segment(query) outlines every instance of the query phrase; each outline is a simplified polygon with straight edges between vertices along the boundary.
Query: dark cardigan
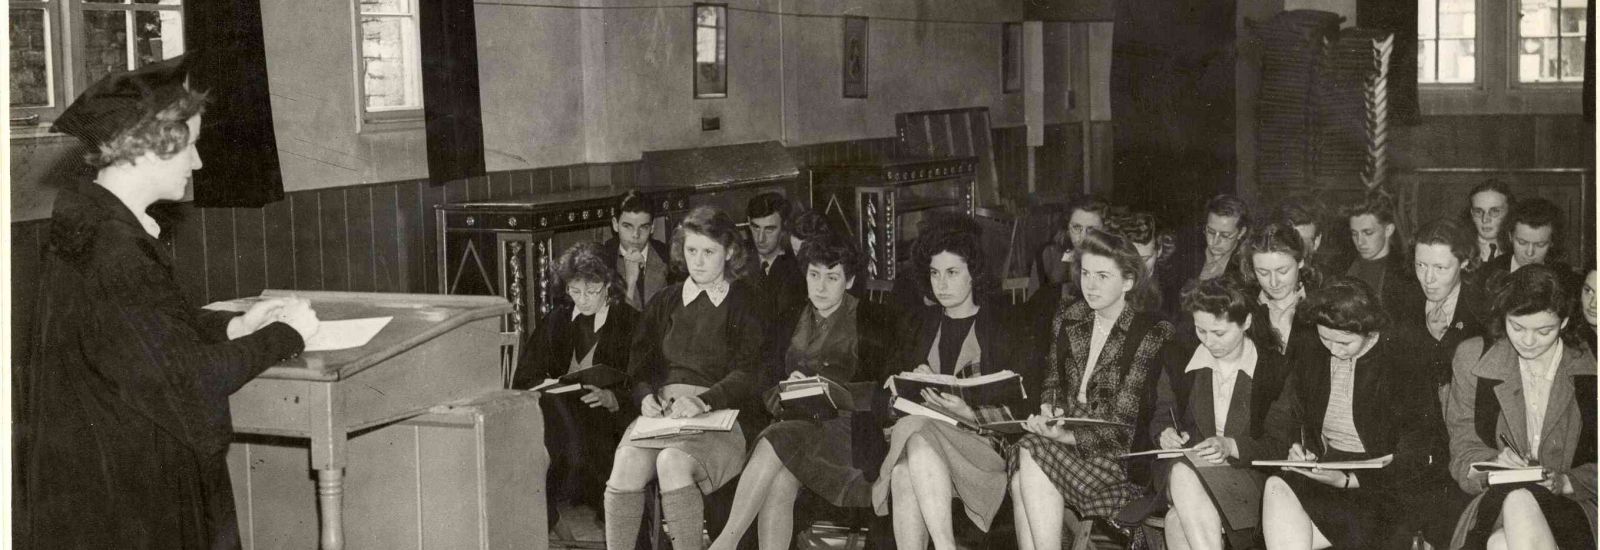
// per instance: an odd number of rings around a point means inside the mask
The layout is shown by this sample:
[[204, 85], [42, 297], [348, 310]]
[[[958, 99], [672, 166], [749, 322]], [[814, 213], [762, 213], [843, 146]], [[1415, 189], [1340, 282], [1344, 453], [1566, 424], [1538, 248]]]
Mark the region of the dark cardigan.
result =
[[1483, 320], [1487, 318], [1490, 299], [1477, 280], [1463, 274], [1455, 311], [1442, 339], [1435, 340], [1428, 330], [1426, 320], [1426, 298], [1419, 283], [1413, 277], [1395, 302], [1387, 308], [1400, 335], [1408, 339], [1408, 345], [1427, 365], [1424, 374], [1436, 388], [1446, 386], [1452, 378], [1452, 359], [1457, 346], [1464, 341], [1484, 334]]
[[[1230, 437], [1237, 443], [1240, 461], [1248, 461], [1274, 454], [1263, 446], [1268, 413], [1281, 392], [1287, 377], [1287, 368], [1282, 360], [1271, 355], [1257, 343], [1257, 361], [1253, 375], [1239, 374], [1239, 381], [1249, 380], [1248, 406], [1242, 409], [1236, 395], [1224, 396], [1211, 395], [1213, 371], [1208, 368], [1186, 373], [1187, 359], [1200, 349], [1198, 344], [1184, 346], [1177, 356], [1185, 359], [1171, 363], [1158, 383], [1156, 406], [1151, 419], [1150, 433], [1153, 439], [1172, 424], [1174, 416], [1180, 424], [1175, 429], [1190, 434], [1190, 444], [1215, 436], [1214, 399], [1232, 399], [1227, 425]], [[1242, 386], [1236, 381], [1235, 394]], [[1207, 399], [1196, 399], [1203, 394]]]
[[231, 341], [225, 329], [236, 313], [194, 309], [172, 277], [173, 261], [166, 245], [147, 234], [133, 213], [110, 192], [86, 180], [62, 189], [57, 197], [44, 262], [33, 363], [19, 370], [19, 450], [16, 462], [22, 507], [16, 514], [19, 546], [31, 548], [211, 548], [219, 537], [238, 536], [225, 455], [232, 436], [228, 397], [265, 369], [301, 351], [303, 340], [289, 325], [275, 323]]
[[[558, 378], [568, 371], [573, 354], [569, 335], [575, 328], [572, 317], [573, 304], [561, 303], [545, 316], [535, 331], [525, 339], [512, 385], [513, 389], [528, 389], [548, 378]], [[623, 302], [612, 303], [607, 312], [605, 324], [596, 332], [596, 343], [592, 364], [609, 366], [624, 371], [628, 368], [634, 331], [640, 314]]]
[[[1423, 370], [1426, 366], [1414, 360], [1404, 338], [1386, 331], [1367, 354], [1356, 361], [1352, 403], [1353, 422], [1367, 453], [1377, 456], [1394, 454], [1393, 462], [1385, 468], [1358, 472], [1361, 487], [1381, 491], [1401, 492], [1416, 489], [1435, 476], [1429, 474], [1448, 458], [1435, 455], [1443, 445], [1444, 434], [1437, 393]], [[1273, 404], [1266, 418], [1267, 430], [1263, 441], [1267, 458], [1285, 457], [1291, 444], [1300, 443], [1319, 457], [1327, 454], [1321, 437], [1330, 391], [1330, 355], [1324, 346], [1294, 356], [1282, 393]]]
[[[728, 308], [725, 336], [729, 351], [728, 363], [716, 372], [702, 374], [716, 381], [699, 397], [714, 409], [738, 408], [745, 409], [755, 402], [755, 391], [763, 358], [763, 342], [767, 326], [759, 312], [754, 289], [747, 283], [741, 280], [731, 282], [729, 292], [721, 306]], [[673, 314], [684, 307], [681, 294], [683, 282], [667, 286], [651, 300], [640, 317], [635, 332], [627, 371], [633, 384], [633, 403], [637, 404], [670, 381], [666, 379], [668, 366], [662, 352], [662, 340], [669, 331]]]

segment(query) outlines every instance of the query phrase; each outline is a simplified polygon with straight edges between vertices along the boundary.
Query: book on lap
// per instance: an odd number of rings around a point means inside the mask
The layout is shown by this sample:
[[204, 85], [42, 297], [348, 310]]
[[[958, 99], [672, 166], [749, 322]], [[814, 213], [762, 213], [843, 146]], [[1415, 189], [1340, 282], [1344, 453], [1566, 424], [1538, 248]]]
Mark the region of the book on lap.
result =
[[1516, 467], [1508, 466], [1493, 462], [1476, 462], [1469, 466], [1472, 472], [1486, 474], [1486, 481], [1490, 486], [1497, 485], [1519, 483], [1532, 483], [1544, 481], [1546, 477], [1546, 472], [1543, 467], [1539, 466]]
[[1393, 458], [1391, 454], [1367, 460], [1351, 461], [1329, 461], [1325, 462], [1298, 460], [1256, 460], [1252, 462], [1252, 466], [1271, 467], [1287, 467], [1312, 469], [1335, 470], [1381, 469], [1389, 464]]
[[628, 440], [639, 440], [699, 434], [705, 432], [720, 431], [724, 432], [732, 430], [737, 421], [738, 409], [723, 409], [688, 418], [640, 417], [635, 421], [628, 435]]
[[528, 391], [538, 391], [550, 394], [560, 394], [580, 391], [584, 385], [606, 388], [619, 384], [627, 380], [627, 375], [620, 370], [603, 364], [596, 364], [584, 369], [564, 375], [559, 378], [546, 379]]
[[924, 403], [923, 390], [932, 389], [939, 392], [958, 396], [969, 405], [974, 407], [995, 406], [1011, 407], [1026, 401], [1027, 397], [1022, 376], [1012, 371], [1007, 370], [975, 377], [961, 378], [952, 375], [906, 372], [897, 374], [889, 379], [888, 386], [894, 396]]
[[845, 386], [820, 375], [806, 378], [782, 381], [778, 386], [778, 397], [782, 408], [780, 416], [786, 419], [809, 419], [824, 420], [837, 417], [840, 411], [852, 411], [856, 409], [854, 394]]
[[[934, 403], [918, 402], [911, 399], [897, 397], [892, 400], [892, 408], [908, 415], [923, 416], [982, 433], [994, 433], [1012, 435], [1027, 433], [1023, 426], [1025, 420], [1009, 418], [1009, 411], [1002, 409], [985, 409], [978, 421], [969, 420]], [[1127, 427], [1126, 424], [1090, 418], [1054, 418], [1046, 421], [1047, 425], [1074, 427], [1110, 426]]]

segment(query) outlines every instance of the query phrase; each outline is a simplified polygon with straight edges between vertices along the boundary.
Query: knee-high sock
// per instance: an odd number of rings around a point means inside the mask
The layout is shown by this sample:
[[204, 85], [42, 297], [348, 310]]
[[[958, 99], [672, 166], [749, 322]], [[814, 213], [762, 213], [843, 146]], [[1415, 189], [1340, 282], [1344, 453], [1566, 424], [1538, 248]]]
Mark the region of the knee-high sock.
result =
[[702, 550], [704, 546], [704, 510], [703, 497], [696, 486], [692, 485], [661, 493], [664, 518], [674, 550]]
[[607, 487], [605, 491], [603, 500], [606, 543], [608, 549], [624, 549], [633, 547], [639, 534], [645, 503], [646, 494], [642, 491], [624, 492]]

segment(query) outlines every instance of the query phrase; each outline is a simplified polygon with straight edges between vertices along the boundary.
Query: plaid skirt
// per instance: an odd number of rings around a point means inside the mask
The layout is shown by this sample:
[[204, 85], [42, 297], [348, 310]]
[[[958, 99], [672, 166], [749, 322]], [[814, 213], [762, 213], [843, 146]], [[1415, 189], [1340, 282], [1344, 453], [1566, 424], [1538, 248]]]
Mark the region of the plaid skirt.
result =
[[[696, 482], [702, 494], [710, 494], [741, 474], [746, 458], [746, 441], [740, 425], [736, 423], [731, 431], [723, 432], [707, 432], [691, 435], [634, 441], [625, 439], [618, 447], [634, 447], [650, 449], [678, 449], [696, 460], [705, 476]], [[631, 423], [623, 433], [632, 433]]]
[[914, 436], [922, 436], [943, 459], [949, 470], [954, 494], [960, 500], [970, 520], [986, 533], [1005, 496], [1007, 487], [1007, 473], [1005, 460], [996, 449], [992, 440], [976, 433], [953, 426], [944, 422], [919, 416], [906, 416], [896, 422], [890, 432], [890, 447], [877, 480], [872, 487], [872, 501], [877, 515], [887, 515], [893, 468], [905, 453], [908, 442]]
[[1130, 482], [1123, 464], [1114, 457], [1098, 456], [1085, 453], [1075, 446], [1067, 445], [1033, 434], [1025, 434], [1010, 450], [1010, 471], [1016, 471], [1021, 450], [1027, 449], [1044, 474], [1050, 479], [1064, 499], [1066, 505], [1085, 518], [1112, 518], [1128, 503], [1144, 494], [1144, 488]]
[[787, 420], [768, 426], [757, 439], [766, 439], [787, 470], [799, 480], [803, 486], [837, 507], [867, 507], [870, 503], [871, 484], [854, 464], [851, 416], [842, 416], [825, 421], [805, 420]]

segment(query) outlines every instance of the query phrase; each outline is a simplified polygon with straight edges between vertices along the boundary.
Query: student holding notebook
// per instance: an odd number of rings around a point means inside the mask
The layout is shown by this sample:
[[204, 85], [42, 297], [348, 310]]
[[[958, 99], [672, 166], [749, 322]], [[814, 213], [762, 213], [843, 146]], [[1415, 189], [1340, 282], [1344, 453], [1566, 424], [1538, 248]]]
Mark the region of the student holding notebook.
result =
[[[1595, 548], [1596, 522], [1596, 365], [1594, 357], [1560, 338], [1561, 328], [1570, 322], [1571, 294], [1555, 271], [1543, 265], [1529, 265], [1508, 276], [1504, 290], [1496, 295], [1487, 337], [1468, 339], [1455, 352], [1447, 420], [1451, 447], [1450, 471], [1462, 488], [1477, 497], [1461, 516], [1450, 548]], [[1471, 465], [1487, 462], [1510, 466], [1544, 466], [1543, 481], [1492, 486]]]
[[[995, 439], [924, 416], [904, 416], [890, 429], [890, 446], [872, 490], [872, 502], [878, 516], [889, 514], [889, 496], [893, 495], [893, 529], [896, 542], [902, 547], [923, 548], [931, 540], [937, 549], [955, 549], [951, 499], [959, 499], [969, 520], [986, 533], [1005, 496], [1006, 466]], [[994, 286], [977, 231], [937, 230], [924, 233], [913, 246], [913, 264], [930, 283], [924, 288], [938, 304], [922, 310], [902, 329], [894, 365], [896, 371], [914, 371], [970, 377], [1009, 369], [1016, 345], [997, 306], [978, 296]], [[925, 390], [924, 399], [973, 422], [980, 415], [958, 396]]]
[[[761, 359], [764, 326], [751, 288], [740, 279], [748, 263], [743, 237], [724, 211], [702, 206], [691, 211], [673, 234], [671, 250], [672, 261], [688, 273], [688, 279], [663, 290], [647, 305], [634, 336], [628, 372], [634, 383], [633, 399], [643, 417], [693, 417], [715, 410], [742, 408], [752, 402], [756, 371]], [[617, 451], [604, 498], [607, 548], [627, 548], [635, 544], [646, 500], [645, 487], [652, 480], [659, 481], [662, 508], [674, 548], [688, 550], [703, 548], [704, 494], [710, 494], [738, 475], [744, 463], [746, 444], [744, 432], [737, 424], [732, 431], [717, 431], [655, 439], [624, 439]], [[740, 423], [750, 422], [749, 415], [740, 414]]]
[[1168, 469], [1166, 489], [1170, 507], [1166, 517], [1165, 532], [1168, 548], [1222, 550], [1225, 534], [1233, 549], [1258, 547], [1261, 489], [1268, 473], [1247, 467], [1250, 461], [1268, 454], [1264, 438], [1266, 413], [1283, 386], [1286, 373], [1281, 361], [1264, 360], [1248, 330], [1259, 321], [1250, 313], [1252, 303], [1235, 283], [1216, 278], [1193, 285], [1182, 293], [1182, 310], [1192, 316], [1200, 345], [1195, 346], [1181, 372], [1171, 371], [1158, 382], [1158, 401], [1151, 419], [1160, 447], [1167, 449], [1190, 449], [1189, 458], [1162, 461]]
[[[831, 234], [811, 237], [797, 255], [803, 267], [809, 301], [784, 316], [768, 346], [766, 373], [767, 405], [777, 418], [791, 418], [771, 425], [759, 436], [739, 482], [730, 518], [711, 548], [733, 549], [759, 514], [758, 535], [761, 548], [788, 549], [793, 532], [797, 498], [802, 489], [837, 507], [867, 507], [870, 503], [870, 488], [886, 448], [871, 407], [871, 392], [883, 383], [882, 366], [886, 364], [893, 322], [885, 308], [847, 293], [864, 268], [864, 258], [847, 240]], [[840, 383], [852, 394], [833, 418], [793, 418], [787, 414], [778, 394], [780, 380], [816, 376]]]
[[[1172, 325], [1145, 308], [1155, 300], [1148, 269], [1133, 244], [1120, 236], [1091, 229], [1077, 248], [1076, 279], [1084, 299], [1056, 312], [1039, 414], [1029, 418], [1026, 434], [1013, 446], [1010, 458], [1010, 484], [1018, 536], [1024, 549], [1060, 548], [1064, 511], [1069, 507], [1085, 518], [1109, 518], [1144, 491], [1129, 479], [1128, 464], [1118, 456], [1130, 451], [1141, 415], [1152, 407], [1154, 384], [1163, 366], [1176, 360]], [[1049, 418], [1066, 416], [1110, 420], [1127, 426], [1074, 427], [1046, 424]]]
[[1434, 479], [1427, 474], [1436, 438], [1443, 437], [1436, 392], [1403, 340], [1390, 332], [1388, 318], [1374, 291], [1365, 283], [1352, 277], [1334, 277], [1307, 298], [1299, 313], [1312, 322], [1323, 346], [1311, 353], [1297, 355], [1289, 366], [1289, 380], [1267, 415], [1266, 448], [1280, 456], [1287, 450], [1289, 460], [1359, 461], [1393, 454], [1390, 464], [1380, 469], [1358, 471], [1292, 468], [1276, 473], [1266, 481], [1261, 521], [1267, 546], [1272, 549], [1349, 548], [1376, 548], [1411, 540], [1420, 504], [1410, 499]]

